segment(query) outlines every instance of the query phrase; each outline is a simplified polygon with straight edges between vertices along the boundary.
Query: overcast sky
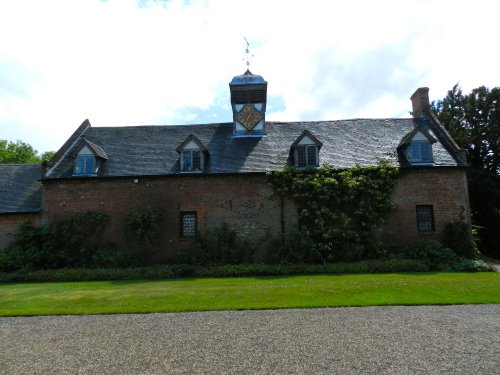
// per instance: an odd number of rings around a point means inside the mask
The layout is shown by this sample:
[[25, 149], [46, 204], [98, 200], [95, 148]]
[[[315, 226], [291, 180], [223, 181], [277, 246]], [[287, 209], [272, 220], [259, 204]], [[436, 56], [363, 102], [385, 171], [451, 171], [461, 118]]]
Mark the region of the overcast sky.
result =
[[500, 86], [499, 20], [500, 3], [492, 0], [461, 1], [457, 0], [355, 1], [280, 1], [274, 0], [228, 1], [66, 0], [0, 0], [0, 139], [27, 141], [40, 152], [58, 149], [79, 125], [88, 118], [93, 126], [193, 124], [231, 121], [228, 81], [245, 71], [244, 54], [246, 36], [253, 56], [250, 68], [253, 73], [261, 75], [268, 81], [267, 119], [281, 121], [408, 117], [411, 106], [409, 98], [417, 87], [429, 86], [431, 100], [444, 97], [457, 81], [466, 92], [481, 85], [491, 87]]

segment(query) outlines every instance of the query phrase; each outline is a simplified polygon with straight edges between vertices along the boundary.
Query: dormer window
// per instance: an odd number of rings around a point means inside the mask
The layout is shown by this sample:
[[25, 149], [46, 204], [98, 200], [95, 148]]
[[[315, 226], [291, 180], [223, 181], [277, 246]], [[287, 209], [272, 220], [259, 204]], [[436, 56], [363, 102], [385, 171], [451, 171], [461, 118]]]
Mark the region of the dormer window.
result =
[[202, 158], [201, 151], [197, 150], [186, 150], [182, 152], [182, 158], [181, 163], [182, 165], [181, 170], [184, 171], [200, 171], [202, 168]]
[[76, 159], [75, 166], [75, 175], [92, 175], [95, 173], [95, 169], [96, 163], [95, 156], [92, 154], [79, 154]]
[[297, 161], [297, 165], [299, 168], [310, 167], [314, 167], [318, 166], [317, 157], [317, 153], [318, 153], [316, 145], [305, 145], [296, 147]]
[[77, 154], [75, 158], [74, 170], [73, 174], [76, 176], [92, 176], [96, 175], [103, 161], [107, 160], [107, 156], [103, 149], [100, 146], [85, 139], [82, 143], [80, 149]]
[[432, 146], [428, 140], [412, 140], [410, 147], [411, 148], [410, 153], [411, 163], [433, 163], [432, 150]]
[[414, 130], [406, 135], [402, 140], [398, 148], [404, 155], [408, 163], [414, 165], [433, 165], [432, 144], [438, 141], [427, 131], [421, 126], [417, 126]]
[[322, 143], [312, 134], [309, 131], [305, 130], [302, 133], [291, 146], [291, 151], [293, 159], [294, 165], [299, 168], [313, 168], [319, 166], [319, 151], [322, 145]]
[[190, 135], [187, 139], [178, 146], [177, 151], [180, 155], [180, 160], [179, 158], [181, 172], [200, 172], [204, 170], [208, 153], [207, 150], [199, 140], [194, 136]]

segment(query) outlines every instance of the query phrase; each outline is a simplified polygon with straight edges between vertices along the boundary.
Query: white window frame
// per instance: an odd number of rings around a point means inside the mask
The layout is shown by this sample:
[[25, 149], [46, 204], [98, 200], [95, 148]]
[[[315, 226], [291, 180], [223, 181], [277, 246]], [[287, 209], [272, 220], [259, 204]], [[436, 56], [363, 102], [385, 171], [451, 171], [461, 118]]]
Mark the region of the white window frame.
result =
[[[180, 155], [180, 168], [181, 172], [201, 172], [204, 168], [204, 152], [198, 149], [189, 149], [187, 150], [183, 150]], [[198, 153], [199, 157], [199, 168], [195, 168], [194, 165], [194, 153]], [[189, 161], [189, 165], [185, 165], [185, 159], [186, 155]]]

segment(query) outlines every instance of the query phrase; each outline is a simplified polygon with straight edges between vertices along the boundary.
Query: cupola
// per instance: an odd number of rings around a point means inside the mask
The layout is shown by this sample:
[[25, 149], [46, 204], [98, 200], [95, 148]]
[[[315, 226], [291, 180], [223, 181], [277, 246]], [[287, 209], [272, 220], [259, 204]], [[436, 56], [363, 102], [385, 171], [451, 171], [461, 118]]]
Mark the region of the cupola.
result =
[[233, 114], [233, 135], [236, 137], [263, 136], [266, 134], [265, 127], [265, 116], [267, 96], [267, 83], [262, 76], [252, 74], [248, 69], [243, 75], [235, 76], [229, 84], [231, 95], [231, 102]]

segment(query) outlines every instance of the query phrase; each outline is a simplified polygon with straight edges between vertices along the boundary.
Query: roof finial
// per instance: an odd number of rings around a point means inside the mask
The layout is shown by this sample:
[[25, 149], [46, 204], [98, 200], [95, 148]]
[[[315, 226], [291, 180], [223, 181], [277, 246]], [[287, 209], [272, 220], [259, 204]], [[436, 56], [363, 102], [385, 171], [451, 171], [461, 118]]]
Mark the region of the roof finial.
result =
[[249, 71], [249, 67], [251, 62], [251, 60], [253, 57], [252, 53], [251, 55], [249, 47], [250, 45], [245, 36], [244, 39], [246, 43], [245, 56], [243, 60], [244, 60], [247, 68], [247, 71]]

